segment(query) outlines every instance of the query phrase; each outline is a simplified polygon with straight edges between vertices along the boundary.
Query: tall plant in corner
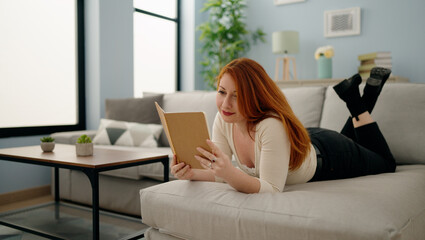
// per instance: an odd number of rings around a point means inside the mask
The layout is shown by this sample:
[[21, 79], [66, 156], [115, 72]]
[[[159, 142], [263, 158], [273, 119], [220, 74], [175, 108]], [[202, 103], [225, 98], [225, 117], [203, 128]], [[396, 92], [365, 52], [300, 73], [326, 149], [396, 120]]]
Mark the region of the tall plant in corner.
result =
[[202, 44], [201, 52], [203, 56], [203, 61], [201, 62], [202, 68], [201, 72], [204, 79], [210, 88], [216, 89], [216, 77], [222, 67], [232, 60], [242, 56], [250, 49], [250, 42], [256, 44], [258, 41], [265, 42], [265, 34], [260, 28], [253, 32], [249, 32], [244, 21], [245, 17], [243, 11], [246, 6], [245, 0], [207, 0], [200, 12], [209, 12], [209, 19], [197, 28], [201, 31], [200, 40]]

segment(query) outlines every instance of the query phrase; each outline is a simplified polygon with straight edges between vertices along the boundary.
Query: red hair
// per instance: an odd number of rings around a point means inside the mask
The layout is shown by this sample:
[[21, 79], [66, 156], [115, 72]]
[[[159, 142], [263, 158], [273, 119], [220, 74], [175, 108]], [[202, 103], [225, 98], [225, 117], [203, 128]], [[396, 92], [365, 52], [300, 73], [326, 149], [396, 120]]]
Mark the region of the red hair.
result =
[[256, 124], [267, 118], [272, 117], [280, 120], [287, 132], [291, 146], [290, 155], [289, 169], [294, 170], [300, 167], [310, 150], [310, 139], [306, 129], [295, 115], [281, 90], [268, 75], [262, 66], [253, 60], [246, 58], [240, 58], [234, 60], [223, 67], [218, 77], [218, 86], [223, 75], [227, 73], [233, 78], [236, 86], [238, 108], [242, 116], [246, 118], [248, 123], [247, 128], [248, 131], [253, 130]]

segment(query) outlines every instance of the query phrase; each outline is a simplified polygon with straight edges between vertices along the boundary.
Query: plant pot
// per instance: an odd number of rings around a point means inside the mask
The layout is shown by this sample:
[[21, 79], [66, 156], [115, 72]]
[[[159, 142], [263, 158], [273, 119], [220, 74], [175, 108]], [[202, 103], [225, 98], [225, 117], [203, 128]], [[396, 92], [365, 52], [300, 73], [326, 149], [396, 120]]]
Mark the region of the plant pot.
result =
[[41, 142], [40, 147], [41, 145], [41, 149], [44, 151], [42, 152], [52, 152], [55, 146], [55, 142]]
[[76, 152], [77, 156], [89, 156], [93, 155], [93, 143], [76, 143]]

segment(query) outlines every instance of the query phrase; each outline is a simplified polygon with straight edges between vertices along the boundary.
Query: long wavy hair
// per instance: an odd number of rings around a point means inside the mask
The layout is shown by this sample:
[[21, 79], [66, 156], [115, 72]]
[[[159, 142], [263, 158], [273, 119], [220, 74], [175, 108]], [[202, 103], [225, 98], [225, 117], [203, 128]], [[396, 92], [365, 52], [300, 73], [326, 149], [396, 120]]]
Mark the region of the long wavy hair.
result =
[[269, 117], [279, 119], [282, 123], [288, 135], [291, 146], [290, 155], [289, 169], [292, 170], [299, 168], [310, 151], [310, 139], [306, 129], [295, 115], [283, 93], [275, 83], [268, 75], [262, 66], [255, 61], [247, 58], [240, 58], [232, 61], [223, 67], [217, 78], [218, 87], [222, 76], [227, 73], [233, 78], [236, 86], [238, 108], [242, 116], [247, 119], [247, 131], [254, 131], [256, 124]]

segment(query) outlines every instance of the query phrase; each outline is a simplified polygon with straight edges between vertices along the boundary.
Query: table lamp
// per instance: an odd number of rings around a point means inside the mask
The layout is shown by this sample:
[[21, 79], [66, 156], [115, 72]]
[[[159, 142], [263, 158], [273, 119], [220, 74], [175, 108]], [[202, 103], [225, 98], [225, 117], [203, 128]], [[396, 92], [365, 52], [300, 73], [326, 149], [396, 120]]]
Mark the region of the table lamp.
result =
[[278, 54], [284, 54], [284, 56], [276, 58], [275, 77], [275, 81], [279, 81], [279, 67], [280, 61], [283, 61], [283, 76], [282, 80], [290, 80], [290, 74], [289, 67], [291, 60], [293, 67], [293, 79], [297, 79], [296, 70], [296, 62], [294, 57], [288, 57], [287, 54], [293, 54], [299, 52], [299, 33], [296, 31], [279, 31], [277, 32], [273, 32], [272, 37], [272, 49], [273, 53]]

